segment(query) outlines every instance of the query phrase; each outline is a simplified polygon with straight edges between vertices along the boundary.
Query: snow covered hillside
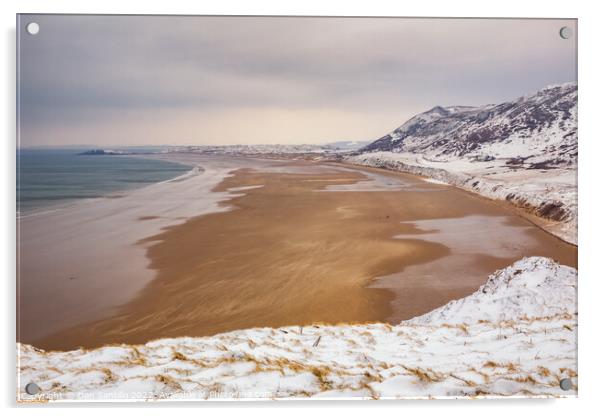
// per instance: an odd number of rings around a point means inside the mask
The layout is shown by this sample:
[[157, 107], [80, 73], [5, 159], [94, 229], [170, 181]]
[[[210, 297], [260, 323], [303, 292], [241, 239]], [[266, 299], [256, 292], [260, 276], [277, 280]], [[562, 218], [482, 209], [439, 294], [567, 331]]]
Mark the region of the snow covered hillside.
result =
[[247, 155], [276, 156], [290, 157], [296, 155], [331, 155], [348, 152], [356, 150], [369, 143], [361, 141], [341, 141], [319, 145], [302, 144], [296, 145], [273, 144], [242, 145], [198, 146], [179, 146], [169, 148], [169, 152], [188, 152], [204, 154], [227, 155], [243, 156]]
[[530, 96], [524, 96], [510, 102], [479, 107], [435, 107], [427, 112], [416, 115], [391, 133], [363, 148], [363, 151], [388, 151], [418, 153], [429, 159], [448, 161], [461, 157], [470, 160], [485, 160], [504, 159], [509, 166], [519, 166], [535, 169], [564, 166], [575, 166], [577, 154], [577, 87], [574, 82], [560, 85], [547, 87]]
[[168, 152], [175, 153], [197, 153], [209, 155], [257, 156], [274, 156], [289, 157], [298, 155], [311, 156], [331, 157], [360, 149], [370, 143], [370, 141], [338, 141], [324, 144], [265, 144], [243, 145], [233, 145], [177, 146], [168, 148]]
[[353, 155], [344, 157], [346, 162], [408, 172], [436, 179], [480, 194], [490, 198], [505, 200], [551, 222], [542, 225], [548, 230], [566, 241], [577, 244], [577, 87], [574, 82], [545, 88], [532, 95], [522, 97], [510, 102], [480, 107], [438, 107], [414, 117], [393, 132], [361, 149]]
[[[27, 345], [18, 345], [18, 399], [22, 401], [69, 400], [73, 399], [104, 400], [265, 398], [347, 398], [352, 397], [387, 398], [473, 396], [576, 396], [576, 387], [568, 391], [560, 390], [559, 381], [567, 377], [577, 386], [576, 347], [576, 271], [545, 258], [533, 257], [524, 259], [496, 273], [473, 295], [450, 303], [425, 315], [394, 326], [382, 324], [264, 328], [241, 330], [209, 337], [164, 339], [141, 345], [114, 345], [92, 350], [78, 350], [66, 352], [46, 352]], [[24, 387], [31, 382], [36, 382], [42, 391], [34, 397], [25, 393]]]

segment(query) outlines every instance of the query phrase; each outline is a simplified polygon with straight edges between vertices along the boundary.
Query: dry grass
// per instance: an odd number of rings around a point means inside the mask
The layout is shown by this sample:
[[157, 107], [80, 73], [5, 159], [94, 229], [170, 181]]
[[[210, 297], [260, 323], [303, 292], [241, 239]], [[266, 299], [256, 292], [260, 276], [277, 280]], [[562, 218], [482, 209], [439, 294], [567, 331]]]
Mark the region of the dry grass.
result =
[[510, 378], [506, 378], [509, 380], [521, 383], [527, 383], [535, 385], [536, 384], [541, 384], [530, 375], [525, 375], [527, 376], [521, 376]]
[[501, 367], [501, 365], [493, 361], [488, 361], [483, 364], [483, 367], [488, 368], [492, 368]]
[[329, 367], [325, 366], [318, 366], [310, 368], [312, 373], [317, 379], [320, 385], [320, 390], [324, 391], [332, 389], [332, 382], [327, 378], [331, 371]]
[[105, 384], [112, 383], [113, 383], [118, 380], [118, 377], [108, 368], [105, 367], [100, 370], [101, 371], [102, 371], [104, 375], [104, 380]]
[[375, 382], [380, 383], [384, 381], [384, 378], [378, 373], [371, 373], [370, 371], [366, 371], [363, 375], [366, 380], [366, 382], [370, 383]]
[[453, 374], [450, 374], [450, 378], [451, 377], [463, 382], [464, 383], [468, 386], [471, 387], [475, 387], [478, 385], [474, 381], [463, 378]]
[[415, 376], [422, 382], [427, 383], [439, 382], [447, 378], [443, 374], [436, 372], [431, 369], [424, 369], [417, 367], [415, 368], [403, 366], [403, 368], [411, 374]]
[[[381, 324], [373, 328], [359, 328], [352, 332], [331, 327], [303, 327], [305, 334], [299, 338], [303, 329], [271, 330], [272, 336], [262, 334], [250, 336], [224, 335], [192, 347], [189, 343], [158, 348], [151, 346], [125, 346], [127, 356], [119, 355], [117, 360], [83, 368], [66, 367], [65, 373], [71, 375], [91, 373], [90, 382], [91, 388], [126, 380], [132, 370], [122, 373], [121, 369], [136, 366], [148, 367], [142, 370], [147, 374], [151, 367], [158, 367], [160, 375], [149, 374], [140, 377], [146, 380], [153, 380], [167, 386], [159, 392], [168, 396], [187, 389], [202, 389], [201, 395], [212, 392], [229, 394], [233, 387], [228, 383], [219, 387], [216, 378], [226, 380], [241, 376], [245, 377], [261, 372], [275, 372], [268, 377], [287, 378], [302, 373], [308, 385], [280, 389], [274, 392], [274, 398], [294, 396], [312, 396], [320, 391], [351, 391], [376, 399], [380, 398], [380, 389], [386, 392], [388, 387], [378, 385], [394, 377], [401, 377], [421, 390], [440, 390], [448, 386], [461, 395], [465, 394], [469, 396], [519, 394], [555, 395], [561, 379], [568, 377], [577, 378], [577, 373], [571, 367], [573, 356], [567, 347], [550, 357], [536, 349], [528, 350], [530, 358], [535, 352], [535, 361], [528, 361], [522, 367], [520, 361], [484, 360], [474, 358], [475, 367], [460, 367], [452, 363], [434, 367], [426, 367], [433, 353], [420, 347], [434, 338], [442, 343], [455, 342], [458, 347], [464, 344], [463, 352], [481, 357], [485, 354], [471, 336], [487, 330], [486, 343], [498, 333], [505, 333], [523, 351], [526, 345], [539, 345], [540, 335], [546, 334], [545, 341], [562, 341], [552, 337], [570, 337], [569, 331], [576, 331], [577, 325], [569, 321], [551, 322], [549, 317], [530, 318], [525, 316], [522, 320], [506, 321], [501, 324], [481, 320], [481, 327], [463, 324], [444, 324], [436, 326], [401, 325], [393, 326]], [[327, 346], [326, 340], [337, 339], [344, 342], [346, 360], [325, 361], [321, 349], [310, 348], [312, 344], [320, 335], [322, 339], [319, 346]], [[374, 336], [386, 333], [387, 340], [398, 344], [409, 354], [421, 354], [419, 359], [410, 362], [405, 355], [393, 355], [391, 360], [382, 361], [381, 357], [370, 352], [389, 345]], [[60, 383], [58, 376], [64, 372], [55, 367], [44, 367], [46, 379], [45, 391], [73, 393], [72, 385]], [[505, 380], [517, 383], [510, 392], [504, 387], [501, 394], [495, 382]], [[21, 373], [38, 371], [37, 366], [23, 365], [18, 368]], [[65, 362], [80, 359], [82, 352], [60, 357]], [[552, 359], [567, 366], [558, 369], [546, 359]], [[573, 318], [573, 314], [558, 314], [563, 318]], [[217, 368], [204, 375], [203, 370]], [[25, 360], [21, 363], [29, 364], [34, 361]], [[434, 383], [442, 383], [436, 386], [428, 386]]]
[[567, 375], [570, 377], [577, 377], [577, 372], [574, 370], [569, 368], [563, 367], [559, 369], [560, 373], [564, 375], [566, 374]]
[[573, 327], [567, 324], [563, 325], [563, 327], [564, 328], [570, 331], [573, 331]]
[[306, 371], [306, 366], [296, 361], [291, 360], [284, 358], [276, 358], [274, 359], [266, 358], [264, 364], [263, 371], [278, 371], [284, 375], [286, 369], [296, 373]]
[[353, 349], [355, 348], [359, 348], [360, 346], [356, 341], [350, 338], [345, 340], [349, 347]]
[[176, 390], [181, 391], [182, 389], [181, 385], [175, 380], [171, 377], [167, 375], [163, 374], [162, 374], [154, 376], [156, 381], [164, 384], [170, 388]]
[[505, 363], [498, 363], [494, 361], [488, 361], [482, 365], [485, 368], [502, 368], [506, 369], [508, 373], [515, 373], [519, 371], [520, 366], [517, 364], [511, 362]]
[[481, 384], [489, 384], [490, 382], [490, 375], [482, 371], [477, 370], [475, 367], [472, 367], [468, 370], [478, 375], [483, 379], [483, 383]]
[[132, 359], [128, 362], [132, 365], [147, 366], [148, 362], [144, 356], [135, 345], [131, 347], [132, 355]]
[[460, 330], [463, 334], [468, 335], [470, 335], [468, 329], [469, 329], [467, 325], [463, 323], [457, 324], [449, 324], [445, 323], [440, 325], [443, 328], [456, 329]]
[[364, 389], [369, 391], [370, 393], [370, 397], [375, 400], [378, 400], [380, 397], [376, 391], [367, 382], [363, 381], [361, 381], [358, 388], [356, 389], [351, 389], [354, 390], [359, 390]]
[[552, 373], [551, 372], [548, 368], [541, 366], [540, 365], [537, 369], [537, 374], [541, 376], [542, 377], [547, 377], [551, 376]]

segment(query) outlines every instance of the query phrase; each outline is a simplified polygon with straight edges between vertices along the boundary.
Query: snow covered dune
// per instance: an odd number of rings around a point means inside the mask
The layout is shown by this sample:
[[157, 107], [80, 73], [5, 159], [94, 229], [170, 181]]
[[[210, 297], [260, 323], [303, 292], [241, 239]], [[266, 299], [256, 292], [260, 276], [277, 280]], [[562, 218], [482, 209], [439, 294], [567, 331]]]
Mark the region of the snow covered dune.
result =
[[[103, 400], [271, 398], [338, 397], [392, 398], [470, 396], [549, 396], [576, 395], [576, 388], [565, 392], [559, 388], [559, 380], [570, 377], [575, 387], [577, 382], [576, 351], [576, 271], [546, 258], [533, 257], [523, 259], [491, 276], [485, 285], [471, 296], [448, 304], [423, 316], [393, 326], [384, 324], [291, 327], [241, 330], [209, 337], [164, 339], [141, 345], [114, 345], [92, 350], [78, 350], [66, 352], [46, 352], [27, 345], [18, 345], [19, 400]], [[36, 382], [42, 392], [35, 396], [28, 395], [23, 388], [30, 382]]]

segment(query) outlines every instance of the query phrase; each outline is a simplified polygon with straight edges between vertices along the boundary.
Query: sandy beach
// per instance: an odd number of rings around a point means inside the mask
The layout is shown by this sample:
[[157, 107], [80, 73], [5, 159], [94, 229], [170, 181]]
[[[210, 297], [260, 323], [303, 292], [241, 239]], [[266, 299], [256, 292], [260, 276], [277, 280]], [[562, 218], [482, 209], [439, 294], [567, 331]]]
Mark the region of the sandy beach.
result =
[[[356, 168], [303, 161], [262, 161], [238, 158], [208, 160], [200, 155], [160, 155], [221, 173], [206, 182], [200, 174], [162, 185], [163, 201], [170, 201], [169, 195], [179, 195], [181, 207], [160, 212], [150, 206], [132, 212], [124, 229], [142, 227], [135, 242], [125, 240], [128, 257], [144, 252], [140, 270], [131, 270], [118, 281], [105, 281], [104, 292], [95, 292], [97, 301], [114, 300], [113, 294], [121, 294], [120, 302], [109, 302], [95, 314], [90, 312], [78, 322], [63, 323], [50, 330], [39, 331], [25, 319], [21, 325], [21, 340], [46, 349], [70, 349], [80, 346], [92, 347], [112, 343], [141, 343], [158, 338], [184, 336], [204, 336], [242, 328], [309, 324], [313, 323], [386, 322], [394, 323], [429, 311], [453, 299], [471, 294], [493, 271], [527, 255], [547, 256], [567, 265], [576, 266], [576, 247], [566, 244], [517, 215], [514, 209], [448, 186], [429, 183], [416, 176], [367, 168]], [[196, 182], [206, 184], [195, 193], [184, 191]], [[198, 198], [205, 201], [204, 209], [189, 209]], [[138, 282], [125, 295], [120, 287], [131, 281]], [[133, 202], [140, 199], [135, 192], [120, 199]], [[75, 308], [62, 304], [66, 315]], [[41, 311], [30, 303], [25, 310]], [[74, 291], [66, 290], [65, 296], [75, 296]], [[34, 275], [22, 275], [26, 283]], [[90, 221], [102, 223], [102, 217]], [[138, 191], [148, 193], [150, 187]]]
[[136, 243], [141, 240], [160, 233], [163, 227], [179, 224], [196, 215], [223, 210], [217, 203], [231, 196], [226, 193], [210, 192], [230, 172], [228, 166], [217, 162], [200, 167], [197, 163], [183, 161], [191, 167], [190, 172], [172, 180], [104, 198], [84, 200], [59, 208], [17, 218], [18, 232], [18, 288], [17, 327], [18, 339], [30, 341], [77, 324], [105, 317], [114, 313], [116, 308], [131, 300], [156, 275], [149, 267], [145, 247]]

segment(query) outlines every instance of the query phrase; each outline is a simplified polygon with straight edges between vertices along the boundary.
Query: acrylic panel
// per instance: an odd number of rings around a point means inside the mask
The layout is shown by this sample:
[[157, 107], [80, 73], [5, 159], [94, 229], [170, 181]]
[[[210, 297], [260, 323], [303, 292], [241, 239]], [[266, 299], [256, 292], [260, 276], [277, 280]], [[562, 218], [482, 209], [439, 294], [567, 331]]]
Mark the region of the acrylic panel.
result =
[[140, 400], [347, 399], [564, 397], [577, 395], [577, 21], [573, 19], [344, 18], [328, 17], [48, 15], [17, 15], [17, 400], [23, 402]]

